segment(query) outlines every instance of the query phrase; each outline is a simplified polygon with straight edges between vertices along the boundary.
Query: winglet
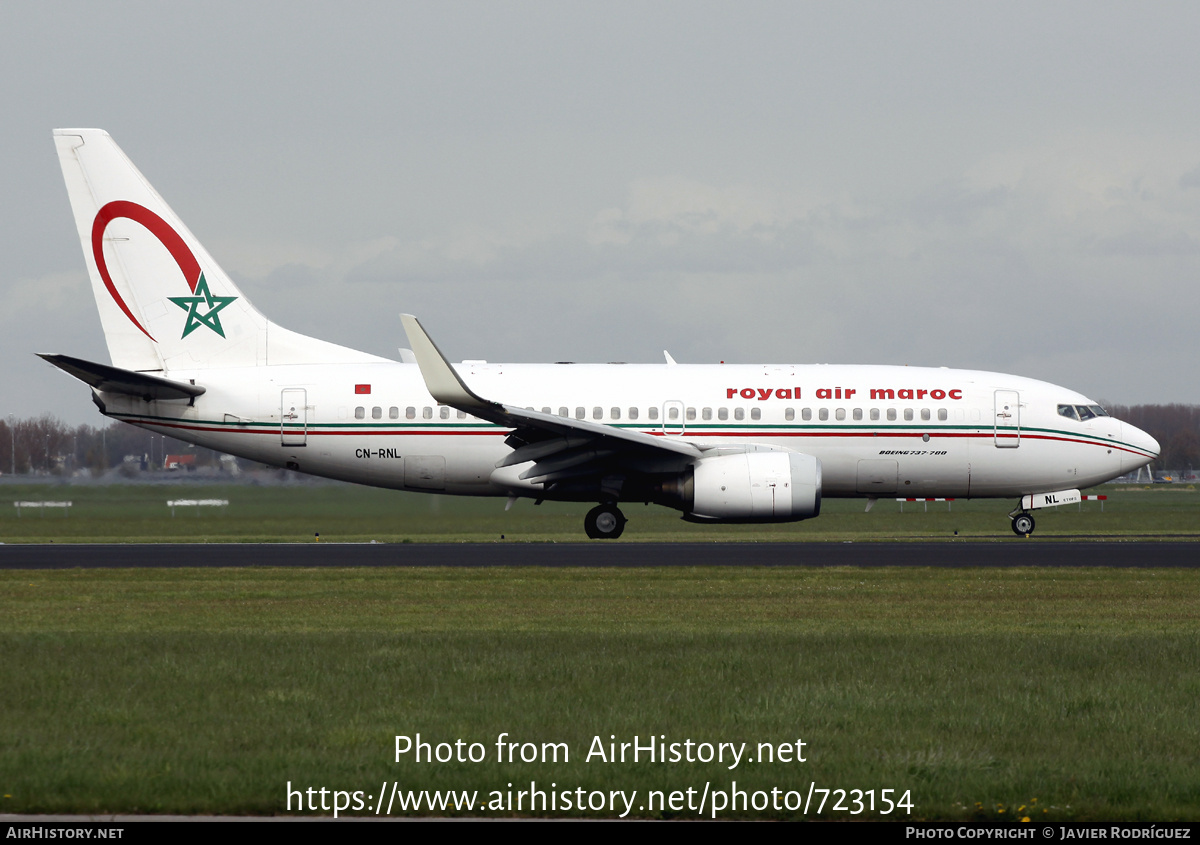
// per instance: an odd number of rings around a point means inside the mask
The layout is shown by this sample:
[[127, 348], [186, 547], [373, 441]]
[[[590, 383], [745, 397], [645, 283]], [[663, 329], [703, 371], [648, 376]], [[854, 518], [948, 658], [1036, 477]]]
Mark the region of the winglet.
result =
[[428, 335], [415, 316], [402, 313], [400, 317], [427, 388], [432, 396], [438, 403], [465, 410], [473, 408], [498, 407], [480, 397], [468, 388], [440, 350]]
[[662, 350], [667, 364], [670, 365], [675, 365], [677, 363], [667, 350]]
[[[623, 445], [681, 454], [693, 459], [700, 456], [700, 451], [694, 444], [591, 421], [565, 418], [506, 405], [483, 399], [468, 388], [413, 314], [401, 314], [401, 319], [421, 373], [431, 395], [438, 403], [459, 409], [500, 426], [519, 430], [532, 429], [552, 434], [572, 448], [598, 437]], [[612, 452], [612, 447], [604, 446], [596, 451]], [[585, 439], [581, 442], [567, 442], [581, 436]]]

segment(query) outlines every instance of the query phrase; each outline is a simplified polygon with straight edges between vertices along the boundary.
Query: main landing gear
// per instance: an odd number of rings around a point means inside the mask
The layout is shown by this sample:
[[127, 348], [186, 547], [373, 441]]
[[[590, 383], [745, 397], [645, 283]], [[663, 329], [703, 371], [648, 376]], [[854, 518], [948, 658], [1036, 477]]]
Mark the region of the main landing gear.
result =
[[1023, 511], [1012, 517], [1012, 531], [1019, 536], [1027, 536], [1033, 534], [1035, 527], [1035, 521], [1031, 514]]
[[622, 535], [627, 519], [615, 505], [607, 504], [601, 504], [589, 511], [585, 518], [585, 532], [590, 539], [616, 539]]

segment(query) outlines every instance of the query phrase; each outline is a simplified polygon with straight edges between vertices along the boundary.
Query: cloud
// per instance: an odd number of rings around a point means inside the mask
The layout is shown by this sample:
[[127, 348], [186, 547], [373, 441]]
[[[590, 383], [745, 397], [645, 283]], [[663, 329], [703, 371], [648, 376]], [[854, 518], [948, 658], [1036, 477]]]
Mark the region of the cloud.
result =
[[88, 307], [93, 302], [86, 272], [70, 272], [52, 273], [39, 277], [17, 279], [0, 290], [0, 322], [12, 324], [28, 324], [31, 312], [60, 313], [65, 309], [77, 311], [81, 302]]
[[74, 423], [86, 420], [95, 424], [98, 417], [85, 386], [35, 356], [36, 352], [60, 352], [106, 363], [109, 359], [100, 328], [94, 300], [85, 273], [78, 271], [23, 278], [7, 283], [0, 291], [0, 338], [3, 344], [4, 367], [0, 369], [0, 396], [5, 406], [0, 413], [14, 413], [20, 417], [35, 417], [50, 411]]
[[[996, 5], [950, 14], [938, 3], [863, 13], [838, 5], [767, 4], [749, 14], [701, 4], [684, 15], [668, 4], [644, 13], [598, 5], [452, 11], [389, 3], [332, 22], [313, 4], [282, 18], [270, 7], [239, 9], [237, 31], [191, 6], [166, 7], [148, 23], [121, 0], [53, 27], [43, 4], [9, 4], [0, 63], [32, 82], [0, 92], [12, 131], [0, 137], [4, 160], [21, 163], [0, 175], [9, 204], [7, 270], [18, 280], [0, 287], [0, 355], [22, 362], [32, 346], [106, 354], [45, 127], [78, 121], [106, 126], [265, 314], [296, 330], [388, 355], [402, 342], [396, 311], [417, 311], [445, 344], [467, 356], [524, 360], [658, 360], [664, 344], [682, 359], [895, 361], [1045, 370], [1065, 383], [1113, 375], [1110, 397], [1200, 401], [1196, 380], [1181, 376], [1177, 362], [1196, 358], [1195, 342], [1166, 352], [1130, 332], [1167, 312], [1181, 326], [1200, 321], [1194, 294], [1200, 236], [1199, 114], [1178, 105], [1195, 99], [1200, 55], [1188, 41], [1200, 9], [1177, 2], [1134, 15], [1110, 10], [1088, 15], [1088, 37], [1078, 38], [1077, 9], [1024, 11]], [[1101, 338], [1105, 356], [1068, 354], [1068, 340]], [[179, 53], [160, 35], [186, 31], [195, 50]], [[208, 57], [212, 73], [196, 74], [196, 51]], [[12, 396], [37, 389], [40, 370]]]
[[1116, 236], [1099, 239], [1094, 246], [1096, 252], [1102, 255], [1118, 255], [1144, 257], [1188, 256], [1200, 254], [1200, 242], [1180, 230], [1170, 233], [1143, 230], [1126, 232]]
[[1200, 187], [1200, 165], [1181, 176], [1178, 183], [1180, 188], [1187, 190]]

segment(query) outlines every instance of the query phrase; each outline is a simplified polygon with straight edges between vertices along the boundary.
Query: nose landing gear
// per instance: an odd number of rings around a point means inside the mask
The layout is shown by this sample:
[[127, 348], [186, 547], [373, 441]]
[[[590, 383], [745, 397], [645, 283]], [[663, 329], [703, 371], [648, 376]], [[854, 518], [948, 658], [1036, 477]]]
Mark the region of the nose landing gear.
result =
[[592, 539], [615, 539], [621, 536], [627, 521], [623, 514], [615, 505], [602, 504], [589, 511], [585, 518], [585, 534]]
[[1019, 536], [1030, 536], [1034, 531], [1036, 522], [1030, 513], [1026, 512], [1021, 512], [1012, 517], [1012, 531]]

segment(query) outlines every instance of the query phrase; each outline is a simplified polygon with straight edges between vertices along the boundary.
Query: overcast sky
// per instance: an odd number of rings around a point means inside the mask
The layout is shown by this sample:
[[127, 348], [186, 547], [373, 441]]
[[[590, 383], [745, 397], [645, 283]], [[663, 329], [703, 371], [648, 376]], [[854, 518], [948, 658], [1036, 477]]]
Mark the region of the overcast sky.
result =
[[450, 357], [512, 361], [661, 361], [664, 347], [680, 362], [887, 363], [992, 369], [1053, 381], [1113, 403], [1200, 402], [1200, 49], [1200, 3], [1168, 3], [657, 3], [53, 2], [0, 3], [0, 193], [5, 234], [0, 278], [0, 413], [100, 423], [85, 387], [32, 356], [41, 350], [109, 361], [50, 134], [52, 127], [104, 127], [264, 313], [289, 328], [390, 357], [405, 342], [397, 313], [415, 312]]

